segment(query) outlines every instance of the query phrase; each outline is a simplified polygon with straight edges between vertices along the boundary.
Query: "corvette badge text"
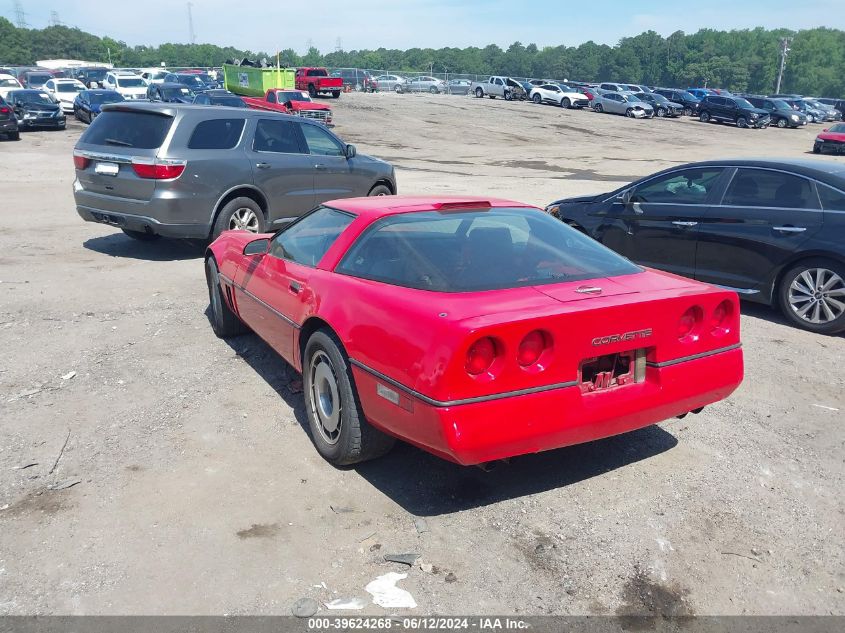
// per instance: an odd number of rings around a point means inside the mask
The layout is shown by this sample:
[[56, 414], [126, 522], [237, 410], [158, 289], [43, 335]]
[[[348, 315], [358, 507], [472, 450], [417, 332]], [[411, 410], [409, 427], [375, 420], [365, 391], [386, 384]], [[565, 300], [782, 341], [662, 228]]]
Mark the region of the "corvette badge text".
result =
[[638, 339], [647, 338], [651, 336], [653, 332], [652, 328], [642, 329], [642, 330], [627, 332], [622, 334], [618, 334], [600, 337], [592, 338], [592, 346], [598, 346], [613, 343]]

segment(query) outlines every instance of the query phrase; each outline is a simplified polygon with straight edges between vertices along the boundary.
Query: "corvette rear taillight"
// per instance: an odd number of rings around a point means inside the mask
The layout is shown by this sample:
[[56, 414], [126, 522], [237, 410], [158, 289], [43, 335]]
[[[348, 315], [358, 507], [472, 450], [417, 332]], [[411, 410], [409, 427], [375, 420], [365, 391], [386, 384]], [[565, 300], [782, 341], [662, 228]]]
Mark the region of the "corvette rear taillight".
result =
[[147, 161], [135, 159], [132, 163], [133, 169], [138, 177], [145, 179], [155, 179], [160, 180], [177, 178], [184, 172], [187, 162], [182, 160], [161, 160]]
[[81, 170], [86, 169], [91, 162], [91, 159], [81, 154], [75, 153], [73, 155], [74, 164], [76, 169]]
[[717, 306], [712, 313], [710, 322], [711, 328], [711, 333], [715, 336], [721, 336], [730, 332], [733, 320], [734, 312], [734, 305], [731, 301], [726, 299]]
[[697, 339], [696, 333], [703, 319], [703, 310], [698, 306], [693, 306], [688, 309], [681, 317], [678, 323], [678, 327], [677, 332], [679, 340], [688, 340]]
[[551, 337], [545, 333], [539, 330], [535, 330], [526, 335], [522, 340], [517, 351], [517, 360], [520, 366], [527, 367], [534, 365], [551, 345]]
[[476, 341], [468, 350], [465, 365], [466, 371], [471, 375], [476, 376], [483, 373], [489, 369], [495, 360], [497, 353], [497, 349], [495, 341], [489, 337], [485, 337]]

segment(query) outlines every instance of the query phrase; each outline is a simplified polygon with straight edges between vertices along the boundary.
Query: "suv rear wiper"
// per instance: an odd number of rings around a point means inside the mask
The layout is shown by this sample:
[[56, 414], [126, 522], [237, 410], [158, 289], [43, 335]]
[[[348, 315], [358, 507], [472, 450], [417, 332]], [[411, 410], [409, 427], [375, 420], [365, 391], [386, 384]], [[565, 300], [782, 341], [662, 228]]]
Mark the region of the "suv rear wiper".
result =
[[132, 147], [132, 144], [128, 142], [116, 139], [110, 138], [103, 139], [105, 144], [115, 145], [127, 147]]

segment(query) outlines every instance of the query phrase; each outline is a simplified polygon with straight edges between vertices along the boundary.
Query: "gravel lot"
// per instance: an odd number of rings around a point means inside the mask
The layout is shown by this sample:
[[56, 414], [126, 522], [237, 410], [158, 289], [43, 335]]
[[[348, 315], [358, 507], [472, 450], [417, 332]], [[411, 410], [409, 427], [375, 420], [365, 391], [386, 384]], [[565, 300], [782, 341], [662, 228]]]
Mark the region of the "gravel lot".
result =
[[[364, 585], [390, 570], [409, 574], [400, 584], [419, 604], [413, 613], [584, 614], [845, 614], [844, 496], [845, 337], [821, 337], [789, 327], [772, 310], [746, 305], [742, 320], [747, 368], [745, 383], [730, 399], [691, 416], [604, 441], [511, 460], [489, 472], [449, 464], [403, 444], [382, 460], [346, 470], [333, 469], [316, 454], [306, 434], [297, 376], [254, 335], [219, 341], [209, 327], [201, 249], [180, 241], [137, 244], [108, 227], [81, 222], [73, 207], [71, 150], [83, 126], [73, 121], [65, 132], [24, 132], [21, 142], [0, 142], [3, 229], [0, 241], [0, 614], [288, 614], [295, 600], [359, 597], [370, 603], [360, 614], [387, 613], [370, 601]], [[366, 152], [395, 163], [401, 193], [493, 194], [543, 205], [557, 197], [606, 190], [671, 164], [728, 156], [805, 156], [820, 128], [745, 130], [688, 120], [637, 120], [530, 104], [431, 95], [353, 94], [331, 102], [340, 134]], [[416, 552], [431, 569], [384, 562], [383, 554]]]

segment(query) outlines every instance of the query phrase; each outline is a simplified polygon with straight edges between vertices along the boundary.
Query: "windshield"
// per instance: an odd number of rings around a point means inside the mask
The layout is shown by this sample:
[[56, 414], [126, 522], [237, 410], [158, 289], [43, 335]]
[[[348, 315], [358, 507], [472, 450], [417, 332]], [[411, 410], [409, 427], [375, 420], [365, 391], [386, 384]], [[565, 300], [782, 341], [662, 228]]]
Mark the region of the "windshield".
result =
[[336, 270], [340, 273], [406, 287], [441, 292], [470, 292], [548, 284], [636, 273], [642, 271], [639, 267], [563, 223], [536, 209], [495, 208], [475, 210], [437, 211], [391, 215], [375, 222], [349, 250]]
[[190, 90], [187, 88], [166, 88], [161, 91], [164, 97], [169, 98], [177, 98], [190, 95]]
[[213, 83], [213, 81], [210, 76], [206, 73], [200, 73], [196, 75], [200, 80], [206, 83]]
[[27, 76], [27, 83], [31, 86], [41, 86], [53, 77], [48, 74], [31, 74]]
[[734, 101], [738, 107], [747, 108], [752, 108], [754, 107], [750, 102], [745, 99], [741, 98], [734, 98]]
[[99, 81], [105, 78], [107, 73], [106, 69], [97, 69], [93, 70], [86, 70], [83, 74], [89, 79]]
[[52, 105], [55, 103], [45, 92], [25, 92], [20, 95], [19, 100], [25, 103], [40, 104], [47, 104]]
[[178, 75], [176, 78], [177, 81], [188, 86], [204, 88], [203, 82], [195, 75]]
[[286, 91], [282, 92], [278, 92], [277, 97], [279, 102], [283, 103], [287, 101], [292, 101], [309, 102], [311, 101], [310, 97], [303, 93], [299, 91]]
[[137, 77], [117, 77], [117, 85], [124, 88], [145, 87], [146, 85], [145, 81], [141, 78]]
[[843, 123], [839, 123], [830, 127], [828, 131], [832, 133], [845, 133], [845, 124]]
[[243, 100], [239, 97], [235, 96], [220, 96], [218, 97], [210, 97], [211, 103], [215, 105], [233, 107], [247, 107]]
[[776, 110], [792, 110], [788, 103], [782, 100], [777, 99], [771, 100]]
[[124, 98], [118, 93], [110, 90], [109, 92], [89, 94], [89, 99], [91, 104], [101, 104], [119, 102], [124, 101]]
[[19, 87], [20, 84], [15, 80], [13, 79], [0, 79], [0, 87]]
[[70, 93], [79, 92], [85, 89], [84, 87], [79, 84], [75, 83], [58, 83], [57, 86], [57, 92]]

